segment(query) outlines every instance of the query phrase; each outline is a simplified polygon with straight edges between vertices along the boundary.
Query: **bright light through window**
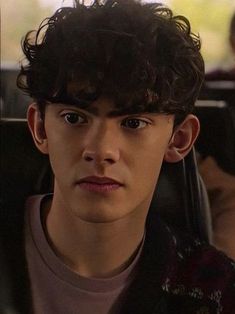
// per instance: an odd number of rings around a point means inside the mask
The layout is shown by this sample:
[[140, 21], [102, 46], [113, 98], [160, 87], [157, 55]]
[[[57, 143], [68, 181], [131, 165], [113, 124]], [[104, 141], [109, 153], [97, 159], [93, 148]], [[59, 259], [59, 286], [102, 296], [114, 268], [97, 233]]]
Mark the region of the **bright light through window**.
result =
[[[73, 0], [50, 0], [50, 5], [54, 5], [52, 6], [56, 9], [63, 6], [71, 6], [73, 4]], [[48, 6], [48, 0], [39, 0], [40, 4], [45, 7]], [[90, 0], [84, 0], [83, 3], [87, 5], [91, 4], [94, 1]], [[149, 3], [157, 2], [159, 1], [153, 0], [145, 0], [142, 2]], [[165, 3], [170, 3], [170, 0], [163, 0], [161, 1], [158, 2]]]
[[[234, 58], [232, 55], [228, 39], [229, 21], [235, 9], [235, 0], [171, 0], [143, 0], [141, 1], [147, 3], [157, 2], [161, 2], [172, 8], [174, 13], [186, 16], [190, 21], [194, 32], [199, 33], [202, 39], [202, 52], [208, 68], [220, 65], [225, 66], [229, 66], [234, 63]], [[15, 11], [15, 0], [6, 0], [2, 4], [1, 57], [2, 65], [10, 62], [16, 65], [23, 56], [20, 47], [20, 41], [26, 32], [33, 29], [37, 29], [42, 19], [51, 15], [54, 11], [62, 6], [73, 6], [74, 0], [21, 0], [21, 5]], [[83, 0], [84, 4], [89, 5], [94, 0]]]

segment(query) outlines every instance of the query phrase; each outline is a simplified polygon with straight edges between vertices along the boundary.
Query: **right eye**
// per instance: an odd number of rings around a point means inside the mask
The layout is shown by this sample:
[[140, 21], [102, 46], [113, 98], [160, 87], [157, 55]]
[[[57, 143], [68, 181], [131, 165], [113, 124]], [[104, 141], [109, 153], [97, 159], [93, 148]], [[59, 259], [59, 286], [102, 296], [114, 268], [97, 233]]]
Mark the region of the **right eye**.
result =
[[65, 113], [62, 115], [66, 123], [73, 125], [78, 125], [82, 124], [86, 122], [86, 119], [79, 114], [74, 112], [67, 112], [69, 113]]

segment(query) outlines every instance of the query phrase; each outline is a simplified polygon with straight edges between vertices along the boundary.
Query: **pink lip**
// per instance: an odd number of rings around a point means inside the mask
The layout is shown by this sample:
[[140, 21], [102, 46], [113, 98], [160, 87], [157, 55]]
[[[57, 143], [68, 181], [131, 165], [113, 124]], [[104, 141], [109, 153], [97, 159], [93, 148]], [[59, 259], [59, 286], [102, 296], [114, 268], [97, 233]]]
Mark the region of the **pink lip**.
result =
[[121, 183], [111, 178], [105, 177], [90, 176], [88, 177], [82, 178], [82, 179], [78, 181], [78, 183], [79, 187], [85, 190], [93, 192], [110, 192], [116, 190], [122, 186], [124, 185]]

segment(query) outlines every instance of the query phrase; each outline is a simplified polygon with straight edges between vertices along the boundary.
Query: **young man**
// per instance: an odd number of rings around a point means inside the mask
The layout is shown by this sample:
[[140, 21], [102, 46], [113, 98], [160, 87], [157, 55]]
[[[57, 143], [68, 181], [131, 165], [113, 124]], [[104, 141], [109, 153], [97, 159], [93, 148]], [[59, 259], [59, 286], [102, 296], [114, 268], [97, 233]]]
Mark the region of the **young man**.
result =
[[232, 313], [235, 307], [234, 296], [235, 271], [234, 264], [221, 253], [188, 237], [180, 238], [173, 234], [169, 227], [157, 220], [146, 225], [147, 214], [163, 160], [167, 162], [178, 162], [189, 152], [199, 132], [199, 122], [191, 112], [203, 79], [204, 65], [199, 51], [200, 47], [199, 39], [190, 32], [189, 22], [184, 17], [173, 17], [171, 10], [156, 4], [146, 5], [133, 0], [108, 0], [101, 4], [96, 0], [89, 8], [76, 2], [74, 7], [62, 8], [42, 24], [36, 34], [28, 33], [22, 45], [28, 62], [22, 69], [17, 82], [36, 101], [28, 108], [28, 123], [36, 146], [44, 155], [48, 153], [55, 178], [53, 195], [36, 196], [27, 200], [25, 226], [25, 252], [30, 290], [30, 313], [106, 314], [203, 313]]

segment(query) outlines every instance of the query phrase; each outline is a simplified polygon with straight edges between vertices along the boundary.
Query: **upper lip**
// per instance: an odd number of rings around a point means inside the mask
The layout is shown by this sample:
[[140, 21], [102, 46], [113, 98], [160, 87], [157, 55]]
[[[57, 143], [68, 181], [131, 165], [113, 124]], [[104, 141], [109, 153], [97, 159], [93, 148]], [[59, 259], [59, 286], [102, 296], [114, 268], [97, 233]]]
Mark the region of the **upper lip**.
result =
[[121, 185], [123, 184], [118, 181], [112, 178], [107, 177], [93, 176], [88, 176], [86, 177], [85, 177], [79, 180], [78, 183], [84, 183], [84, 182], [88, 183], [105, 184], [117, 184]]

